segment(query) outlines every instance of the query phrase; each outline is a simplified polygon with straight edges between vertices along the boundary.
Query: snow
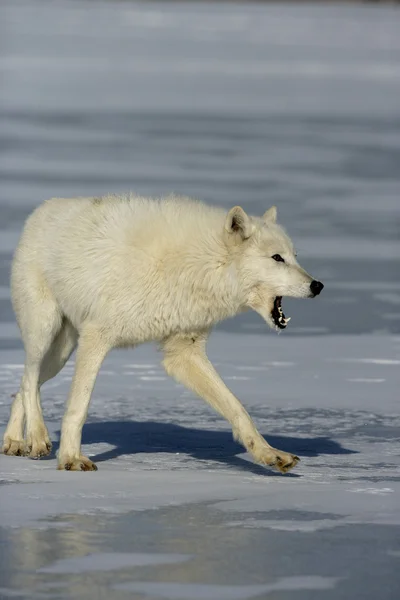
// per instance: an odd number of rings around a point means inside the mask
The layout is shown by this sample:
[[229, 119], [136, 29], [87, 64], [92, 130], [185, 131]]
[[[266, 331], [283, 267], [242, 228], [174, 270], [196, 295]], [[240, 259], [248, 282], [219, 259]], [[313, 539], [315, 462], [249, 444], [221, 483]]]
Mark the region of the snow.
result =
[[73, 373], [73, 359], [42, 391], [44, 413], [54, 446], [51, 457], [38, 461], [0, 455], [0, 598], [98, 598], [237, 599], [274, 597], [280, 599], [355, 598], [390, 600], [399, 597], [400, 505], [399, 441], [400, 437], [399, 182], [400, 130], [399, 12], [395, 6], [172, 3], [99, 2], [49, 3], [4, 0], [0, 7], [2, 94], [0, 98], [1, 188], [0, 195], [0, 436], [6, 427], [10, 404], [22, 374], [24, 357], [10, 303], [9, 268], [24, 218], [45, 197], [92, 194], [131, 189], [154, 196], [174, 190], [227, 206], [239, 204], [259, 215], [275, 202], [281, 219], [296, 243], [300, 262], [326, 284], [321, 297], [313, 301], [284, 300], [285, 313], [293, 316], [287, 331], [278, 336], [250, 312], [219, 325], [209, 341], [209, 357], [235, 394], [242, 400], [261, 432], [272, 445], [299, 455], [302, 461], [286, 477], [255, 464], [232, 437], [229, 425], [200, 400], [166, 376], [155, 346], [111, 352], [98, 377], [83, 437], [83, 449], [100, 467], [96, 473], [57, 472], [55, 454], [64, 404]]
[[[400, 337], [383, 335], [302, 337], [268, 336], [215, 332], [209, 343], [209, 355], [236, 394], [241, 397], [261, 432], [271, 444], [301, 455], [301, 462], [291, 474], [284, 476], [254, 464], [240, 446], [233, 441], [228, 425], [201, 401], [168, 378], [146, 377], [142, 373], [162, 373], [156, 349], [151, 346], [110, 353], [99, 376], [83, 438], [83, 451], [97, 462], [99, 471], [90, 473], [57, 472], [55, 456], [38, 461], [0, 456], [1, 488], [0, 527], [9, 529], [16, 548], [20, 547], [18, 531], [29, 532], [28, 549], [45, 532], [57, 531], [59, 541], [50, 542], [57, 552], [37, 554], [34, 561], [37, 575], [26, 575], [29, 584], [41, 594], [54, 575], [109, 573], [106, 583], [112, 594], [126, 592], [164, 598], [260, 598], [278, 591], [336, 589], [349, 576], [332, 556], [329, 570], [316, 568], [312, 561], [274, 573], [265, 564], [254, 580], [242, 566], [218, 583], [218, 564], [209, 565], [207, 541], [198, 542], [218, 514], [220, 552], [231, 552], [229, 531], [256, 536], [265, 531], [264, 544], [271, 534], [301, 536], [304, 549], [319, 543], [313, 536], [331, 533], [342, 551], [354, 527], [378, 536], [389, 560], [396, 560], [398, 537], [391, 539], [400, 526], [398, 448], [400, 421], [396, 391], [399, 381]], [[52, 439], [58, 446], [60, 419], [72, 372], [72, 364], [66, 365], [66, 372], [43, 387], [43, 404]], [[0, 419], [5, 424], [9, 408], [9, 398], [22, 370], [22, 352], [0, 351], [2, 389]], [[179, 560], [195, 561], [195, 567], [188, 567], [192, 581], [180, 570], [174, 571], [173, 581], [161, 579], [153, 568], [151, 581], [143, 580], [144, 568], [169, 563], [175, 570]], [[92, 531], [99, 541], [70, 545], [69, 538], [86, 537]], [[297, 564], [287, 541], [277, 540], [282, 552]], [[110, 548], [102, 529], [107, 522], [115, 539]], [[363, 579], [355, 579], [350, 589], [363, 589]], [[94, 594], [95, 582], [90, 578], [85, 592]], [[143, 514], [146, 523], [134, 526], [136, 515]], [[356, 541], [357, 553], [362, 549], [362, 541]], [[240, 550], [244, 541], [234, 540]], [[234, 376], [238, 372], [247, 374], [245, 378]], [[235, 586], [229, 583], [234, 574]]]

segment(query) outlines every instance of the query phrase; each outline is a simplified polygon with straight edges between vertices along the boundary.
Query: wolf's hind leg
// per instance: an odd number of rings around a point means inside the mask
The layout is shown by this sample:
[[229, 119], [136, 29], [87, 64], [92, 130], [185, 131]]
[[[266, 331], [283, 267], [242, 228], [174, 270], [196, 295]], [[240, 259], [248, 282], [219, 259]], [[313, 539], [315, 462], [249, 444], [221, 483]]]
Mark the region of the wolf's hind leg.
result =
[[21, 392], [20, 390], [15, 396], [11, 408], [11, 412], [7, 427], [4, 436], [3, 448], [2, 449], [5, 454], [19, 456], [25, 454], [24, 430], [25, 414]]
[[258, 463], [274, 466], [284, 473], [296, 465], [299, 459], [294, 455], [272, 448], [259, 433], [249, 415], [240, 402], [230, 391], [223, 382], [206, 356], [205, 349], [207, 334], [203, 334], [196, 337], [178, 335], [168, 338], [163, 345], [165, 355], [163, 363], [167, 373], [196, 393], [204, 399], [218, 412], [229, 421], [232, 426], [235, 439], [241, 442]]
[[[10, 420], [4, 436], [3, 450], [6, 454], [21, 455], [29, 455], [34, 458], [49, 454], [51, 447], [49, 436], [43, 418], [39, 391], [41, 370], [62, 327], [63, 322], [60, 310], [45, 282], [33, 272], [24, 277], [18, 272], [20, 280], [14, 291], [14, 304], [26, 353], [24, 371], [20, 388], [12, 407]], [[25, 419], [25, 439], [22, 437]]]
[[[4, 437], [3, 452], [8, 455], [22, 455], [30, 453], [31, 457], [39, 457], [49, 453], [51, 449], [51, 443], [44, 423], [39, 426], [39, 430], [36, 436], [36, 442], [32, 444], [32, 432], [31, 434], [31, 444], [24, 442], [24, 432], [25, 412], [23, 402], [22, 387], [16, 396], [12, 405], [10, 419]], [[75, 347], [77, 342], [77, 332], [70, 322], [64, 318], [60, 331], [55, 337], [41, 362], [37, 393], [38, 395], [37, 401], [41, 415], [40, 402], [40, 394], [39, 389], [41, 385], [58, 374], [67, 361]]]
[[[34, 316], [32, 322], [35, 324], [27, 334], [23, 333], [26, 355], [25, 366], [20, 390], [14, 401], [9, 424], [5, 433], [3, 448], [4, 453], [16, 455], [28, 455], [35, 459], [50, 453], [51, 445], [47, 429], [44, 423], [41, 406], [39, 387], [40, 372], [43, 360], [60, 328], [62, 318], [54, 305], [48, 308], [47, 316], [41, 315]], [[22, 437], [24, 416], [26, 422], [25, 441]]]

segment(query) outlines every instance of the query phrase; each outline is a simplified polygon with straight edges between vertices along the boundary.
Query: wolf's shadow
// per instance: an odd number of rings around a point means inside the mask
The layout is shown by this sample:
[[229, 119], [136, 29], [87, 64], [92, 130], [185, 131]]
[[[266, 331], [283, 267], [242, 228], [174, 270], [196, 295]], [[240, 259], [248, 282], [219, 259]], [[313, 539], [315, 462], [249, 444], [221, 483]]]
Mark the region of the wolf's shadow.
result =
[[[233, 440], [231, 431], [211, 431], [152, 421], [145, 422], [125, 421], [102, 421], [88, 423], [84, 426], [82, 444], [107, 443], [115, 447], [91, 458], [96, 462], [102, 462], [122, 455], [144, 453], [180, 453], [189, 455], [199, 460], [220, 462], [231, 468], [266, 476], [280, 476], [280, 474], [237, 456], [245, 452], [244, 448]], [[318, 456], [324, 454], [335, 455], [352, 454], [356, 452], [343, 447], [337, 442], [327, 437], [318, 437], [300, 438], [288, 436], [267, 435], [266, 438], [272, 446], [301, 456]], [[296, 473], [290, 473], [286, 476], [297, 477]]]

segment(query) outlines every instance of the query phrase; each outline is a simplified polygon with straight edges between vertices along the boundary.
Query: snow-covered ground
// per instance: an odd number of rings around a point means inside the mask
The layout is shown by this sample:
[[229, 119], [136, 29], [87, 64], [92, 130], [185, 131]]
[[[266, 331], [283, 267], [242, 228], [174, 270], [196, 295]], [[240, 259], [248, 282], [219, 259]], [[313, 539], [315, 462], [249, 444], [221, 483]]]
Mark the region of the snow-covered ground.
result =
[[[235, 443], [225, 422], [205, 405], [164, 375], [155, 350], [149, 346], [133, 351], [115, 351], [108, 358], [98, 379], [89, 421], [84, 430], [84, 451], [98, 462], [98, 473], [58, 473], [55, 458], [38, 461], [0, 456], [2, 482], [0, 522], [2, 529], [1, 563], [3, 594], [37, 597], [98, 598], [106, 585], [107, 597], [123, 598], [129, 592], [137, 597], [232, 599], [263, 598], [271, 591], [284, 599], [296, 591], [296, 597], [312, 598], [322, 590], [333, 598], [368, 597], [395, 598], [398, 576], [400, 516], [399, 436], [400, 426], [397, 391], [399, 382], [400, 338], [381, 335], [301, 337], [290, 338], [216, 332], [210, 343], [210, 355], [230, 387], [243, 399], [263, 434], [273, 445], [299, 454], [302, 460], [292, 475], [282, 476], [253, 464], [240, 446]], [[59, 378], [44, 387], [44, 408], [54, 441], [58, 439], [59, 420], [73, 370], [70, 364]], [[21, 351], [0, 352], [0, 378], [2, 382], [1, 423], [7, 419], [9, 395], [14, 391], [22, 368]]]
[[[296, 469], [286, 477], [253, 464], [233, 440], [228, 425], [204, 403], [166, 377], [154, 347], [110, 353], [98, 378], [83, 439], [85, 452], [98, 463], [98, 473], [57, 472], [55, 457], [39, 461], [0, 456], [0, 598], [99, 598], [243, 600], [268, 598], [306, 600], [363, 598], [394, 600], [400, 591], [400, 451], [400, 238], [400, 72], [399, 11], [394, 7], [135, 3], [127, 2], [3, 2], [0, 6], [0, 434], [4, 431], [12, 395], [18, 387], [24, 359], [9, 300], [9, 265], [25, 216], [45, 197], [132, 189], [155, 195], [175, 190], [227, 206], [239, 204], [259, 214], [274, 202], [297, 245], [301, 263], [327, 285], [321, 297], [313, 301], [285, 301], [285, 311], [293, 317], [287, 332], [276, 336], [255, 316], [247, 314], [219, 326], [209, 342], [209, 355], [229, 386], [241, 398], [269, 443], [302, 457]], [[72, 360], [58, 377], [42, 388], [44, 412], [56, 450], [63, 407], [73, 370]]]

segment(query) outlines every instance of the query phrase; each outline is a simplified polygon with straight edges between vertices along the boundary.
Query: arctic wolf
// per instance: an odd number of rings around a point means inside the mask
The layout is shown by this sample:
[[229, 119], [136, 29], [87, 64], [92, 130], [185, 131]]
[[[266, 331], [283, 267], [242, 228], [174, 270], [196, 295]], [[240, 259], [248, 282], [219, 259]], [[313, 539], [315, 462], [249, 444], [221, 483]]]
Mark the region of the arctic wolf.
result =
[[260, 434], [243, 406], [224, 384], [206, 356], [205, 347], [210, 330], [215, 323], [249, 308], [259, 313], [270, 327], [284, 330], [289, 320], [282, 311], [282, 296], [315, 297], [324, 288], [298, 265], [291, 240], [276, 221], [277, 211], [273, 206], [261, 217], [250, 216], [238, 205], [227, 211], [189, 199], [171, 196], [160, 201], [127, 195], [96, 198], [51, 199], [39, 206], [28, 219], [13, 260], [11, 282], [13, 305], [26, 352], [25, 368], [20, 388], [12, 405], [10, 418], [4, 437], [3, 452], [9, 455], [27, 455], [38, 458], [51, 452], [51, 444], [41, 411], [40, 386], [59, 372], [77, 345], [75, 372], [62, 424], [58, 469], [96, 471], [96, 465], [81, 453], [81, 435], [97, 373], [108, 351], [113, 347], [133, 346], [152, 340], [158, 341], [164, 354], [163, 364], [167, 373], [199, 395], [230, 422], [235, 437], [259, 463], [274, 466], [284, 473], [297, 464], [298, 457], [270, 446]]

